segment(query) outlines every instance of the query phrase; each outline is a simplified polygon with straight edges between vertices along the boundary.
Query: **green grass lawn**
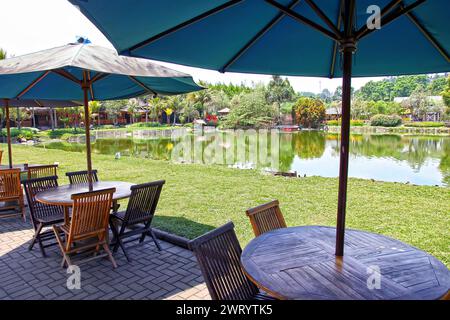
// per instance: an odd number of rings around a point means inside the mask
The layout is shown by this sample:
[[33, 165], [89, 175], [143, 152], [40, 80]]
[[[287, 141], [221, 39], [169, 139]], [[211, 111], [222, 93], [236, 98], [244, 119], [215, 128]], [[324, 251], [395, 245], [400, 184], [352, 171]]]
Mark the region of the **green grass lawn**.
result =
[[[251, 228], [244, 209], [275, 199], [279, 199], [288, 225], [321, 225], [334, 226], [336, 218], [338, 179], [314, 177], [297, 179], [267, 176], [255, 171], [241, 171], [217, 166], [185, 165], [142, 159], [124, 158], [116, 160], [111, 156], [94, 154], [93, 158], [94, 168], [99, 169], [99, 175], [102, 180], [118, 180], [139, 183], [162, 179], [167, 181], [162, 194], [155, 221], [155, 226], [176, 234], [192, 238], [223, 224], [230, 220], [234, 221], [240, 240], [243, 246], [254, 237]], [[348, 200], [347, 226], [351, 228], [365, 230], [390, 236], [422, 249], [437, 257], [450, 267], [450, 188], [444, 188], [386, 183], [350, 178]], [[14, 163], [60, 163], [60, 184], [68, 183], [64, 172], [85, 169], [85, 154], [43, 149], [26, 146], [13, 146]], [[2, 150], [6, 150], [6, 145], [1, 145]]]

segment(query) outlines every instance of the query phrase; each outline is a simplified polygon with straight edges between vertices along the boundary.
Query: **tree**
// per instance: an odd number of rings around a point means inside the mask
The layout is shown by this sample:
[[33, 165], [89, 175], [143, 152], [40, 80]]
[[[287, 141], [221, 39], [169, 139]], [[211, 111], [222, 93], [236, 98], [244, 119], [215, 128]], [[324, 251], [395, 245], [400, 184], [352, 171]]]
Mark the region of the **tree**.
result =
[[320, 97], [320, 99], [326, 103], [331, 103], [332, 99], [332, 95], [330, 91], [329, 90], [325, 88], [326, 89], [323, 89], [319, 97]]
[[446, 112], [447, 115], [450, 116], [450, 76], [447, 77], [447, 82], [443, 92], [442, 93], [443, 98], [445, 106], [447, 107]]
[[436, 76], [435, 79], [434, 77], [428, 87], [428, 90], [432, 96], [438, 96], [442, 94], [442, 93], [445, 89], [448, 81], [446, 77], [442, 76]]
[[409, 97], [419, 86], [425, 88], [428, 84], [428, 79], [426, 75], [419, 75], [417, 76], [403, 76], [395, 78], [395, 83], [393, 87], [393, 93], [394, 97]]
[[271, 104], [276, 103], [281, 104], [285, 102], [292, 102], [295, 97], [295, 92], [288, 79], [286, 78], [284, 79], [279, 76], [274, 75], [269, 83], [267, 87], [266, 100]]
[[132, 115], [130, 116], [132, 125], [135, 121], [136, 116], [139, 114], [139, 103], [137, 99], [135, 98], [131, 99], [129, 99], [127, 105], [127, 111]]
[[0, 49], [0, 60], [3, 60], [7, 58], [7, 51], [1, 48]]
[[181, 122], [185, 122], [189, 123], [191, 122], [200, 116], [199, 112], [196, 108], [194, 104], [190, 103], [189, 101], [185, 101], [183, 104], [183, 107], [180, 112], [182, 116], [183, 121]]
[[175, 125], [177, 116], [177, 112], [181, 111], [183, 107], [183, 101], [185, 97], [186, 96], [180, 95], [176, 95], [168, 98], [167, 103], [167, 107], [165, 110], [165, 112], [167, 116], [167, 124], [171, 125], [170, 124], [170, 119], [172, 115], [173, 114], [174, 114], [174, 118], [173, 125]]
[[418, 86], [412, 93], [410, 97], [403, 102], [402, 104], [405, 108], [409, 109], [411, 115], [412, 115], [417, 119], [426, 120], [426, 113], [430, 104], [429, 95], [422, 86]]
[[231, 102], [231, 112], [226, 118], [223, 125], [227, 128], [261, 128], [270, 126], [273, 122], [273, 118], [276, 113], [272, 105], [267, 103], [264, 88], [258, 86], [255, 90], [249, 93], [242, 93], [238, 96], [234, 97]]
[[155, 97], [147, 101], [148, 105], [146, 109], [147, 111], [148, 109], [148, 113], [146, 113], [146, 123], [148, 119], [148, 115], [149, 113], [153, 121], [157, 122], [159, 118], [161, 112], [162, 112], [165, 102], [164, 98], [160, 97]]
[[[97, 115], [98, 125], [99, 127], [101, 124], [100, 115], [101, 107], [102, 109], [102, 104], [98, 101], [90, 101], [89, 103], [89, 107], [91, 114], [92, 117], [94, 118], [93, 114], [94, 115], [95, 114]], [[94, 120], [96, 119], [92, 119]]]
[[107, 114], [109, 119], [113, 120], [114, 125], [118, 125], [118, 120], [121, 113], [122, 108], [127, 105], [128, 101], [126, 100], [116, 100], [114, 101], [107, 101], [104, 103], [105, 111]]
[[322, 101], [318, 99], [316, 99], [305, 97], [301, 97], [297, 102], [295, 107], [296, 113], [297, 121], [305, 127], [311, 128], [315, 128], [319, 126], [321, 122], [325, 120], [326, 113], [326, 109]]
[[215, 91], [210, 93], [210, 98], [204, 105], [204, 109], [205, 113], [214, 115], [218, 113], [218, 111], [219, 111], [226, 108], [230, 108], [231, 104], [230, 98], [228, 96], [225, 92], [221, 91]]

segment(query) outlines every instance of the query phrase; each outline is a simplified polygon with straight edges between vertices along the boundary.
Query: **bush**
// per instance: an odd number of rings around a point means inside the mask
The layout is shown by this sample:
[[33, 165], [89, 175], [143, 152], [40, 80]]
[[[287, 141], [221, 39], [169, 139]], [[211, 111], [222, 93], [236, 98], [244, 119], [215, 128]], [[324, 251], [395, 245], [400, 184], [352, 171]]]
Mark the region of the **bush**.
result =
[[370, 124], [371, 126], [392, 127], [396, 127], [401, 125], [402, 124], [402, 120], [399, 116], [393, 115], [384, 115], [381, 114], [373, 116], [370, 120]]
[[[27, 128], [23, 128], [19, 130], [20, 129], [15, 128], [11, 128], [11, 137], [14, 138], [20, 139], [24, 138], [28, 140], [30, 140], [34, 138], [34, 137], [38, 132], [38, 130], [37, 129]], [[2, 129], [1, 134], [2, 137], [7, 137], [7, 134], [6, 129]]]
[[61, 138], [66, 137], [69, 135], [83, 134], [85, 130], [79, 129], [76, 130], [72, 128], [66, 128], [64, 129], [59, 129], [43, 131], [41, 134], [42, 136], [46, 136], [51, 139], [63, 139]]
[[442, 122], [410, 122], [404, 124], [405, 127], [424, 128], [433, 128], [444, 127], [446, 123]]
[[[351, 120], [351, 126], [355, 126], [356, 127], [360, 126], [364, 126], [365, 124], [364, 120]], [[327, 125], [330, 126], [340, 126], [341, 124], [341, 120], [329, 120], [331, 121], [327, 121]]]
[[326, 114], [326, 109], [322, 101], [318, 99], [311, 98], [305, 97], [301, 97], [297, 102], [294, 107], [297, 122], [301, 124], [304, 128], [317, 128], [322, 123], [325, 118]]
[[126, 127], [135, 128], [149, 128], [162, 127], [163, 125], [158, 122], [137, 122], [139, 123], [135, 123], [128, 126]]

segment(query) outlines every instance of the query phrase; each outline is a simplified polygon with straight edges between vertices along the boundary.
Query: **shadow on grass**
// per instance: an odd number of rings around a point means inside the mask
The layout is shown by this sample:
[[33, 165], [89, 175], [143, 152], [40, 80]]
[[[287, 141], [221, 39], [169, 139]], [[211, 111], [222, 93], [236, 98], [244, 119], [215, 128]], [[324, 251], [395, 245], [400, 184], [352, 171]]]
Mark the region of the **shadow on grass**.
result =
[[153, 226], [159, 229], [178, 236], [187, 238], [191, 240], [208, 232], [216, 228], [213, 226], [204, 224], [181, 217], [169, 216], [161, 216], [155, 215], [153, 222]]

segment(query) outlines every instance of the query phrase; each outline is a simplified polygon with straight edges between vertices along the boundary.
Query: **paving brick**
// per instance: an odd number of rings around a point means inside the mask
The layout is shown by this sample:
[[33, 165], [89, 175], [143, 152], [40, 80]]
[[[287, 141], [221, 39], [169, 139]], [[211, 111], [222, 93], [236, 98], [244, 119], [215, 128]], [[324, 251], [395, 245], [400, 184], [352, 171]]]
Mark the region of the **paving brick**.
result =
[[30, 224], [15, 218], [1, 220], [0, 229], [0, 300], [22, 299], [27, 300], [93, 300], [100, 299], [104, 300], [115, 299], [209, 299], [209, 295], [192, 252], [162, 241], [163, 252], [159, 252], [152, 241], [148, 239], [141, 245], [131, 245], [129, 251], [133, 261], [129, 264], [121, 251], [117, 253], [116, 258], [119, 268], [113, 270], [110, 263], [107, 259], [94, 261], [81, 266], [81, 290], [70, 290], [65, 286], [69, 275], [60, 267], [61, 253], [57, 247], [51, 247], [46, 250], [48, 257], [44, 259], [37, 245], [32, 251], [28, 251], [28, 245], [34, 233]]

